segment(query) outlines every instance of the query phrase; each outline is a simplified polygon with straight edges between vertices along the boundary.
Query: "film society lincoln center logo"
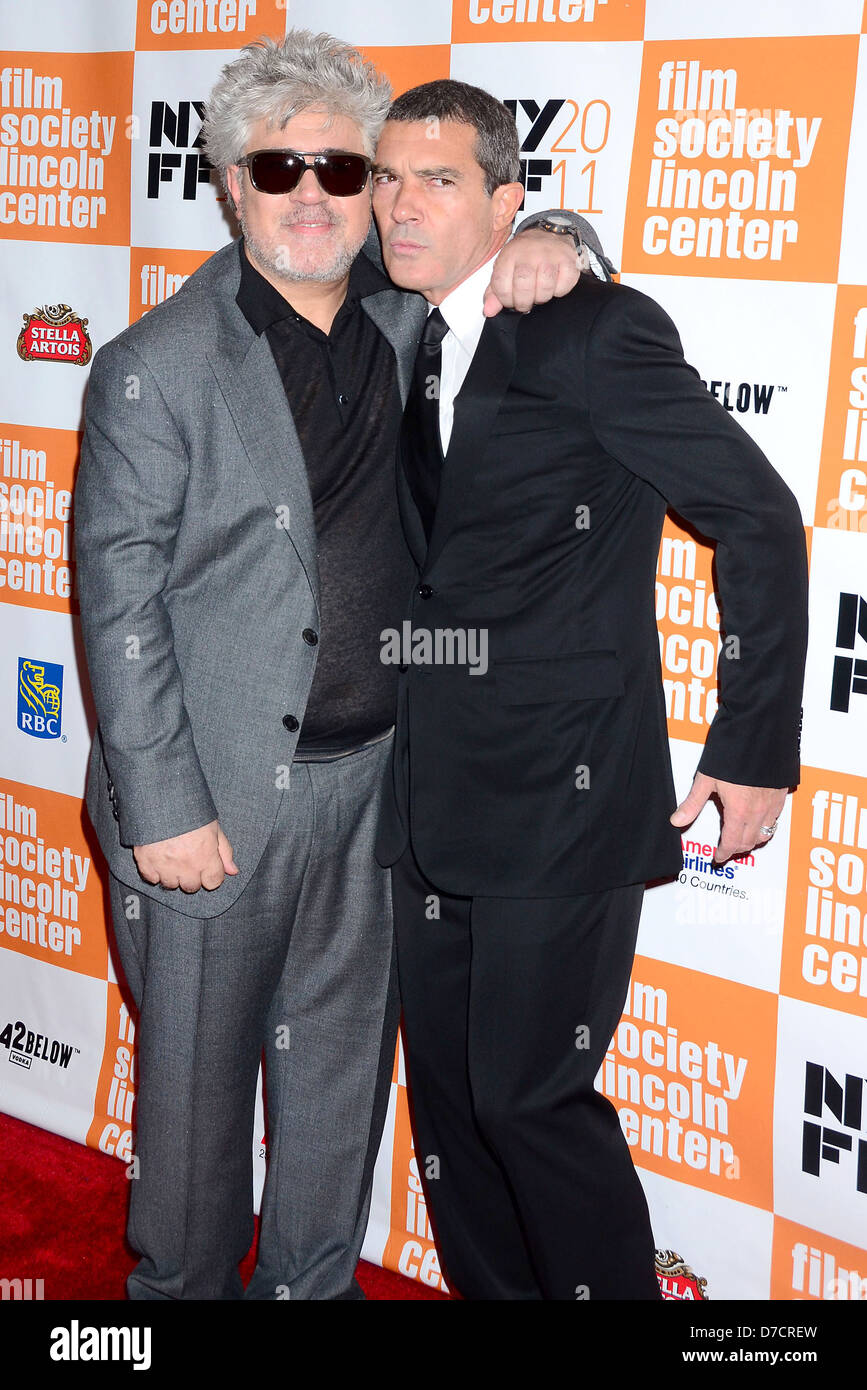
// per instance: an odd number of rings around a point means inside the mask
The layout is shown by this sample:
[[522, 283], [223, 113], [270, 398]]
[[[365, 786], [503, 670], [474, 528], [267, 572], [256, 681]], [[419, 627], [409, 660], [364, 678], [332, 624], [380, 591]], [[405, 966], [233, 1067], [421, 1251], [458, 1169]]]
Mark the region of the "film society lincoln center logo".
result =
[[57, 739], [61, 737], [63, 674], [63, 665], [21, 657], [18, 664], [18, 687], [17, 726], [20, 731], [38, 739]]
[[845, 178], [858, 54], [858, 35], [836, 35], [645, 43], [634, 151], [629, 186], [622, 262], [632, 272], [824, 282], [836, 282]]

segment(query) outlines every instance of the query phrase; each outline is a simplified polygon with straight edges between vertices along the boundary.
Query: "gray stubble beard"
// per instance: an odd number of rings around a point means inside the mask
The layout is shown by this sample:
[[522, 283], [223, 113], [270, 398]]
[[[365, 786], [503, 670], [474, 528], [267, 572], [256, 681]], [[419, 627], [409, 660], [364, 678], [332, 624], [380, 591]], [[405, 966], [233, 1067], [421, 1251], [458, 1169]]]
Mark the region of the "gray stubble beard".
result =
[[311, 270], [293, 270], [288, 246], [281, 242], [275, 249], [266, 247], [251, 235], [246, 224], [243, 196], [236, 210], [246, 244], [257, 263], [267, 269], [273, 276], [290, 284], [302, 282], [332, 283], [345, 278], [366, 240], [367, 231], [355, 247], [345, 245], [337, 248], [330, 262]]

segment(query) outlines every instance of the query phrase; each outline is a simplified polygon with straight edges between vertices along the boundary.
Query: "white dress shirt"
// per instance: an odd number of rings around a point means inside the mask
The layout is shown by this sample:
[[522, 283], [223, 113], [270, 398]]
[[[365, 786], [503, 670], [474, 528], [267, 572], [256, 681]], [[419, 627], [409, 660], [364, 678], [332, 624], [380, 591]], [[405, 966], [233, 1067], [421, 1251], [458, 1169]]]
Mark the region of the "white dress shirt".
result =
[[[442, 361], [439, 402], [439, 427], [443, 455], [448, 450], [453, 424], [455, 398], [463, 383], [481, 336], [485, 321], [483, 310], [484, 291], [490, 280], [495, 252], [489, 259], [447, 295], [438, 307], [449, 329], [441, 344]], [[429, 313], [435, 307], [430, 304]]]

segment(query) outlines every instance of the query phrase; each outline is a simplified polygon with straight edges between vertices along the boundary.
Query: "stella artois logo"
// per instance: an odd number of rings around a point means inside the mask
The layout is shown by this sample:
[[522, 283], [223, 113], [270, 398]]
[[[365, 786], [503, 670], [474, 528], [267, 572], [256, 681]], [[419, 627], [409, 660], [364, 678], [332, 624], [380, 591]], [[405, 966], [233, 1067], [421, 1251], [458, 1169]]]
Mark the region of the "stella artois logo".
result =
[[45, 306], [23, 315], [23, 326], [18, 335], [17, 344], [18, 355], [25, 361], [57, 361], [86, 366], [92, 355], [92, 345], [87, 329], [88, 319], [79, 317], [65, 303]]
[[657, 1250], [655, 1254], [656, 1273], [663, 1299], [672, 1300], [707, 1300], [706, 1289], [707, 1280], [695, 1274], [679, 1255], [670, 1250], [665, 1251]]

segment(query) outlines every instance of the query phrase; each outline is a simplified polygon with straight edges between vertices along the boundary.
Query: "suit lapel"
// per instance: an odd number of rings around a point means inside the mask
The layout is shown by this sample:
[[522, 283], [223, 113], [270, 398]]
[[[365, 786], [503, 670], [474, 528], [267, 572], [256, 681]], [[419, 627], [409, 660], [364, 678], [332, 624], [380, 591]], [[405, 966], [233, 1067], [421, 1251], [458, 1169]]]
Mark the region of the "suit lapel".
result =
[[400, 516], [410, 551], [419, 569], [423, 567], [428, 550], [428, 546], [421, 517], [409, 486], [404, 465], [399, 440], [396, 455], [396, 481]]
[[402, 405], [406, 403], [411, 383], [413, 365], [426, 315], [426, 305], [422, 296], [391, 289], [387, 289], [361, 299], [362, 307], [392, 347], [396, 356], [398, 381]]
[[479, 343], [463, 384], [455, 400], [453, 426], [442, 472], [440, 490], [425, 567], [429, 570], [438, 557], [448, 536], [463, 514], [465, 501], [474, 481], [476, 463], [485, 449], [504, 395], [508, 388], [515, 367], [517, 327], [523, 315], [503, 309], [496, 317], [486, 320]]
[[252, 467], [278, 518], [285, 518], [283, 527], [305, 570], [318, 608], [321, 600], [312, 503], [304, 458], [279, 373], [265, 335], [256, 335], [233, 300], [212, 349], [206, 354], [228, 405]]
[[[364, 298], [361, 305], [395, 351], [397, 373], [402, 405], [406, 404], [411, 384], [413, 366], [427, 311], [424, 299], [420, 296], [387, 290]], [[398, 447], [396, 461], [396, 482], [400, 513], [410, 551], [420, 568], [423, 563], [427, 548], [422, 522], [407, 482]]]

